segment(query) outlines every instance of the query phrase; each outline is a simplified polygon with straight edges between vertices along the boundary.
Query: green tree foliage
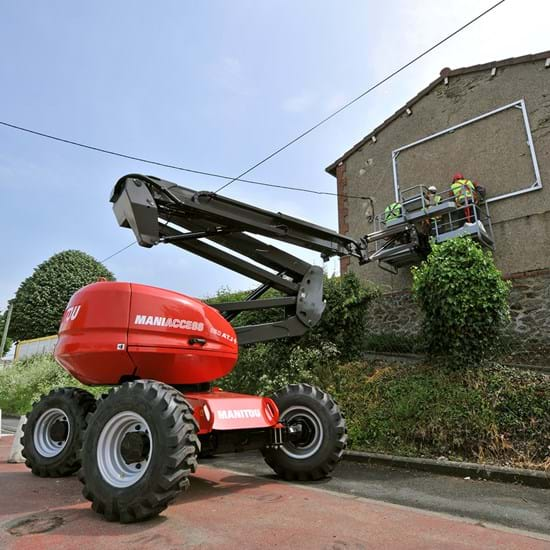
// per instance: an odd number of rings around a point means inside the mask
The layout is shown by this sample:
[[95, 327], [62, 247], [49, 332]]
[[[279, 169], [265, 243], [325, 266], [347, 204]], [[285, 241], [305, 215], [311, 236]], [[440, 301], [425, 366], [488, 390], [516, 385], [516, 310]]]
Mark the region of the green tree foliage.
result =
[[484, 250], [470, 238], [464, 237], [450, 240], [438, 245], [433, 245], [430, 255], [419, 267], [413, 269], [413, 292], [425, 315], [423, 332], [429, 352], [433, 358], [444, 358], [445, 362], [455, 367], [482, 363], [486, 360], [495, 358], [500, 346], [503, 330], [509, 321], [509, 283], [503, 280], [500, 272], [496, 267], [491, 253]]
[[[350, 273], [340, 277], [325, 278], [324, 287], [325, 311], [319, 324], [300, 338], [283, 339], [241, 347], [237, 366], [228, 376], [218, 382], [224, 389], [249, 393], [261, 393], [268, 394], [289, 383], [308, 382], [324, 386], [330, 383], [335, 367], [341, 360], [347, 361], [358, 359], [364, 350], [364, 340], [366, 329], [366, 313], [370, 300], [379, 293], [372, 287], [363, 285], [355, 274]], [[276, 310], [250, 311], [242, 313], [231, 323], [236, 326], [269, 322], [283, 318], [283, 311]], [[218, 302], [243, 300], [249, 292], [232, 293], [223, 289], [209, 302]], [[276, 292], [270, 292], [267, 296], [275, 296]]]
[[77, 250], [67, 250], [54, 255], [37, 267], [31, 276], [24, 280], [19, 287], [13, 302], [14, 307], [9, 332], [11, 337], [17, 340], [41, 337], [57, 333], [62, 314], [72, 294], [80, 288], [101, 278], [114, 280], [114, 275], [100, 263], [89, 255]]

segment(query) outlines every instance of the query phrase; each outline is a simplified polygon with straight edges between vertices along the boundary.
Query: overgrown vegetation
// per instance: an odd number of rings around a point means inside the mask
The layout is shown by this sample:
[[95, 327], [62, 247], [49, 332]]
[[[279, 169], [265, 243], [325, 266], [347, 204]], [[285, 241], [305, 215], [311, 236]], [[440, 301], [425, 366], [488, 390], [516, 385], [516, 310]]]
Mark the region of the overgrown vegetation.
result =
[[399, 353], [404, 353], [421, 354], [426, 352], [426, 344], [423, 339], [415, 335], [414, 336], [405, 334], [381, 332], [383, 333], [368, 333], [365, 337], [365, 346], [367, 351], [374, 352]]
[[77, 250], [67, 250], [54, 255], [39, 265], [29, 277], [22, 282], [17, 291], [13, 303], [13, 312], [8, 334], [15, 340], [28, 339], [51, 335], [56, 333], [64, 310], [72, 294], [80, 288], [101, 278], [114, 280], [114, 275], [99, 262], [89, 255]]
[[98, 396], [106, 391], [106, 387], [91, 387], [85, 386], [79, 382], [55, 362], [52, 355], [39, 355], [18, 361], [10, 366], [0, 370], [0, 408], [5, 412], [15, 414], [24, 414], [30, 411], [32, 404], [44, 394], [48, 394], [51, 389], [69, 386], [83, 388]]
[[[355, 274], [350, 273], [340, 277], [325, 278], [324, 289], [326, 308], [320, 323], [301, 338], [285, 339], [253, 345], [241, 348], [238, 364], [230, 374], [218, 382], [224, 389], [252, 393], [270, 393], [284, 385], [301, 381], [315, 383], [322, 385], [325, 378], [338, 362], [356, 360], [360, 358], [365, 348], [366, 314], [369, 302], [379, 293], [374, 287], [363, 285]], [[237, 326], [267, 322], [282, 319], [282, 311], [273, 310], [243, 312], [231, 323]], [[209, 302], [215, 302], [243, 300], [248, 292], [233, 293], [226, 291], [222, 291]]]
[[337, 367], [330, 389], [346, 413], [351, 446], [356, 449], [407, 455], [436, 457], [511, 465], [521, 467], [550, 468], [550, 378], [527, 371], [499, 366], [459, 370], [432, 366], [394, 366], [354, 362]]
[[451, 366], [479, 365], [486, 361], [495, 359], [501, 347], [501, 339], [509, 319], [509, 299], [510, 284], [504, 281], [500, 272], [495, 266], [492, 255], [471, 239], [464, 237], [449, 240], [441, 244], [434, 244], [428, 258], [419, 267], [413, 268], [413, 292], [424, 313], [423, 336], [431, 357]]

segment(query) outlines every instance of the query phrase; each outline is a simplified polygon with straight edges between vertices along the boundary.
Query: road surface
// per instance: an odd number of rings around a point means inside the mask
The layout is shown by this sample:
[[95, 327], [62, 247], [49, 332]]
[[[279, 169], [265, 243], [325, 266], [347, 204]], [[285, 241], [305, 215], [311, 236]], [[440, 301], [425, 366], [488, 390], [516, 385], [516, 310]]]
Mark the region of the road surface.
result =
[[8, 435], [15, 434], [19, 420], [19, 418], [11, 417], [6, 417], [2, 414], [1, 433], [3, 435]]
[[[107, 522], [90, 510], [89, 503], [83, 499], [79, 481], [74, 477], [59, 479], [36, 478], [22, 465], [9, 465], [5, 461], [12, 437], [0, 439], [0, 549], [97, 549], [106, 550], [118, 548], [155, 549], [243, 549], [270, 548], [329, 549], [334, 550], [375, 548], [408, 550], [425, 549], [453, 549], [550, 550], [550, 537], [543, 534], [508, 528], [478, 521], [326, 490], [327, 484], [304, 486], [280, 482], [272, 478], [258, 477], [226, 470], [212, 465], [202, 465], [192, 480], [190, 490], [179, 497], [159, 518], [139, 524], [123, 525]], [[357, 488], [366, 482], [360, 480], [355, 483]], [[337, 475], [345, 473], [346, 465]]]

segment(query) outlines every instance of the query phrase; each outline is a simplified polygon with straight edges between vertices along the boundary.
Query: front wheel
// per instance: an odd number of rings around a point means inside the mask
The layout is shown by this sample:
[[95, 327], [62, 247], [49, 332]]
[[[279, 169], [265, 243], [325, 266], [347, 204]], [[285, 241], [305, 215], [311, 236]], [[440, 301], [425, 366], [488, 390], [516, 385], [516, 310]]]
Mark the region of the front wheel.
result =
[[262, 452], [266, 462], [276, 473], [288, 480], [319, 480], [329, 475], [341, 459], [347, 442], [347, 430], [342, 412], [330, 395], [315, 387], [306, 384], [290, 385], [276, 393], [273, 398], [280, 412], [280, 420], [286, 427], [289, 433], [289, 439], [282, 446], [265, 448]]
[[125, 523], [141, 521], [158, 515], [176, 496], [189, 485], [188, 475], [196, 470], [200, 442], [196, 434], [198, 428], [191, 407], [180, 393], [168, 385], [150, 380], [138, 380], [113, 388], [105, 398], [99, 401], [96, 412], [90, 417], [84, 437], [80, 478], [84, 484], [83, 495], [92, 502], [92, 509], [109, 520]]

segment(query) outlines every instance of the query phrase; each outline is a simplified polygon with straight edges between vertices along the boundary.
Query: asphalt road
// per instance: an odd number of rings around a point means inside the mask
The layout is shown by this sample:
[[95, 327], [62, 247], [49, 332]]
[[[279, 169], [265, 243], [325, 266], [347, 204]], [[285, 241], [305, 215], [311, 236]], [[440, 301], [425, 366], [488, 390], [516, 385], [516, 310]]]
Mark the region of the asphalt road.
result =
[[[540, 489], [513, 484], [458, 478], [399, 468], [343, 462], [330, 480], [306, 485], [322, 489], [425, 510], [439, 512], [487, 523], [491, 523], [550, 535], [550, 490]], [[257, 476], [264, 479], [275, 479], [271, 470], [258, 453], [241, 453], [200, 460], [202, 464]], [[18, 418], [2, 417], [2, 434], [14, 434], [17, 427]]]
[[10, 417], [6, 417], [2, 415], [1, 434], [8, 435], [15, 434], [19, 420], [19, 418]]
[[[157, 518], [141, 523], [126, 525], [108, 522], [90, 509], [90, 505], [82, 496], [81, 484], [75, 476], [63, 478], [40, 478], [33, 476], [23, 464], [9, 464], [5, 462], [13, 437], [0, 438], [0, 548], [8, 550], [22, 550], [38, 548], [42, 550], [117, 550], [121, 548], [138, 548], [142, 550], [206, 550], [222, 548], [226, 550], [255, 550], [259, 548], [314, 550], [365, 550], [370, 549], [433, 550], [550, 550], [550, 536], [525, 530], [512, 529], [450, 515], [327, 490], [328, 483], [305, 486], [277, 481], [269, 477], [251, 475], [202, 464], [192, 477], [189, 491], [181, 495]], [[335, 475], [345, 481], [345, 467]]]
[[[520, 485], [452, 477], [405, 469], [361, 464], [346, 461], [340, 464], [331, 479], [322, 482], [303, 484], [307, 486], [425, 510], [444, 513], [485, 523], [491, 523], [550, 535], [550, 490], [533, 488]], [[258, 453], [243, 453], [200, 460], [202, 464], [253, 475], [265, 479], [275, 479], [271, 471]]]

